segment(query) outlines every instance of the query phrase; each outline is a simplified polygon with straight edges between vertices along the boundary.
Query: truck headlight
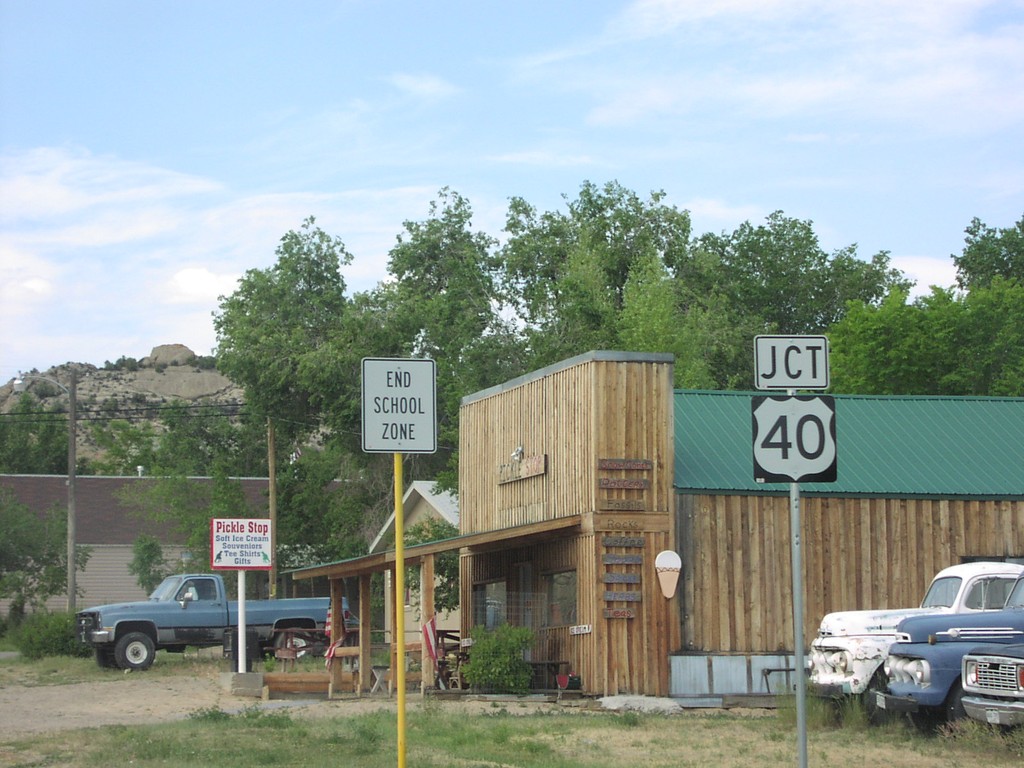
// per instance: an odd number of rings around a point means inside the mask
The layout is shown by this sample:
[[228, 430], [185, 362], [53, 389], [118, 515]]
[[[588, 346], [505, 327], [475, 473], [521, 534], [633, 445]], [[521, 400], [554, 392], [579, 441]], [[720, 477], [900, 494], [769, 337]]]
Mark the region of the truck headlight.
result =
[[964, 673], [964, 679], [966, 683], [972, 685], [977, 682], [977, 662], [969, 660], [965, 662]]
[[930, 680], [930, 669], [928, 663], [920, 659], [916, 659], [909, 662], [906, 669], [907, 674], [919, 685], [927, 685]]
[[851, 662], [849, 654], [844, 651], [838, 651], [831, 654], [829, 658], [829, 665], [838, 672], [845, 674], [850, 668]]

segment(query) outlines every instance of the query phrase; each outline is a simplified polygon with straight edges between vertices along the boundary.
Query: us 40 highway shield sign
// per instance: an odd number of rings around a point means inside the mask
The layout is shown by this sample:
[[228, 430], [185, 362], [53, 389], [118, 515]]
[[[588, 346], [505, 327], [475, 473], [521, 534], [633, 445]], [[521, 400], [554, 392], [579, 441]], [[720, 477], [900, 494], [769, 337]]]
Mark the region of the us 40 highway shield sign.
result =
[[837, 477], [837, 465], [835, 403], [832, 396], [753, 396], [752, 403], [754, 477], [756, 482], [834, 482]]

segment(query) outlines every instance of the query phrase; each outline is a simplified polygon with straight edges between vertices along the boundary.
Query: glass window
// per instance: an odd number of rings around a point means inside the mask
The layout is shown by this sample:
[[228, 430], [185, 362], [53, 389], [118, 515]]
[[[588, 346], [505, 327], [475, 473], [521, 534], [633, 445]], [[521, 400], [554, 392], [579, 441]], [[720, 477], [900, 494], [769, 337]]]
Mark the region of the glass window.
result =
[[944, 577], [933, 582], [926, 595], [921, 607], [930, 608], [951, 607], [959, 592], [962, 579], [959, 577]]
[[474, 626], [483, 626], [490, 631], [500, 625], [507, 623], [507, 602], [506, 585], [504, 581], [494, 581], [475, 585], [473, 591], [473, 614]]
[[547, 600], [547, 610], [546, 625], [551, 626], [569, 626], [577, 623], [577, 575], [576, 570], [551, 573], [543, 576], [544, 589]]

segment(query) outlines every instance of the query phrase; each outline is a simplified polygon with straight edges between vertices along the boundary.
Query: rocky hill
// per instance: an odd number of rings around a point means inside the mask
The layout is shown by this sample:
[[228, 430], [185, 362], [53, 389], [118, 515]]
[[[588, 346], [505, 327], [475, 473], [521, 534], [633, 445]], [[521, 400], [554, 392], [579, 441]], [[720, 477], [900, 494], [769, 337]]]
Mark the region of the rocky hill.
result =
[[[198, 358], [188, 347], [178, 344], [155, 346], [149, 356], [137, 361], [124, 359], [101, 368], [85, 363], [68, 363], [42, 371], [27, 372], [22, 384], [49, 409], [57, 408], [67, 411], [70, 399], [65, 391], [45, 379], [50, 379], [68, 388], [73, 369], [77, 375], [76, 396], [79, 417], [83, 422], [91, 416], [107, 414], [113, 417], [138, 414], [179, 401], [195, 404], [236, 405], [243, 402], [243, 390], [212, 367], [210, 360]], [[11, 380], [0, 386], [0, 412], [9, 412], [20, 396]], [[79, 451], [85, 457], [94, 451], [87, 429], [79, 429]]]

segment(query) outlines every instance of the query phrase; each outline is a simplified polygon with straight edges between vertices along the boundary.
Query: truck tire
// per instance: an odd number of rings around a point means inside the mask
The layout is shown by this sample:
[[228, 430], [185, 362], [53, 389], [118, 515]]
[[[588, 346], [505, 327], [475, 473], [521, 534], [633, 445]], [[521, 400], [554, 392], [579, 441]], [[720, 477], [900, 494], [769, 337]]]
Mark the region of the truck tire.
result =
[[893, 715], [885, 710], [878, 709], [875, 693], [888, 691], [888, 680], [880, 666], [873, 675], [865, 691], [862, 695], [862, 702], [868, 722], [872, 725], [882, 725], [893, 720]]
[[142, 632], [130, 632], [119, 638], [115, 644], [114, 658], [118, 667], [125, 670], [136, 670], [140, 671], [148, 669], [153, 664], [155, 653], [154, 641], [146, 634]]
[[98, 666], [102, 668], [116, 668], [117, 666], [114, 657], [114, 650], [108, 645], [94, 646], [94, 657]]
[[945, 718], [946, 722], [953, 722], [967, 717], [962, 701], [963, 697], [963, 689], [959, 677], [954, 684], [950, 692], [944, 705]]

